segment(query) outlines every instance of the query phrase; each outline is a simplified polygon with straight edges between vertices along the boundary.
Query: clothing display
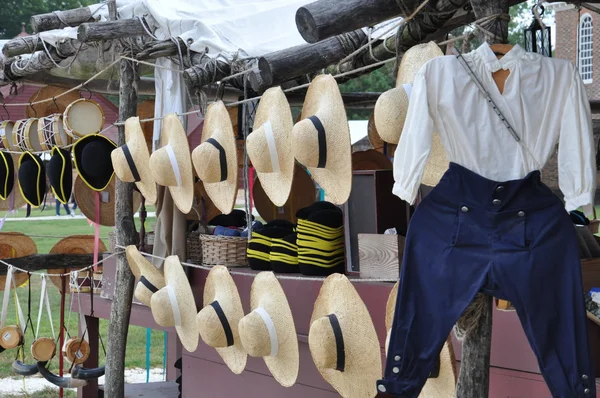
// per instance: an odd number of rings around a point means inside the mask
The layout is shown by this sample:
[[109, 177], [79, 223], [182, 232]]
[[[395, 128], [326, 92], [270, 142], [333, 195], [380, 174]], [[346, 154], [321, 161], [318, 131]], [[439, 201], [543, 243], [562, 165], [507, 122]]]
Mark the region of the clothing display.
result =
[[[546, 58], [538, 54], [526, 52], [517, 44], [499, 60], [487, 43], [463, 57], [501, 112], [500, 117], [473, 82], [467, 71], [455, 56], [438, 57], [425, 64], [418, 72], [412, 92], [407, 118], [394, 159], [395, 194], [405, 200], [414, 202], [428, 156], [434, 131], [438, 131], [451, 165], [436, 187], [420, 202], [410, 222], [404, 250], [401, 275], [384, 376], [377, 384], [378, 391], [401, 397], [418, 397], [454, 324], [479, 291], [513, 303], [552, 397], [596, 397], [595, 374], [590, 356], [578, 242], [569, 211], [585, 205], [585, 214], [591, 213], [596, 184], [596, 172], [590, 110], [586, 92], [578, 72], [568, 61]], [[559, 178], [566, 205], [541, 181], [540, 170], [559, 143]], [[501, 69], [511, 70], [501, 93], [492, 73]], [[513, 137], [502, 119], [502, 114], [519, 137]]]

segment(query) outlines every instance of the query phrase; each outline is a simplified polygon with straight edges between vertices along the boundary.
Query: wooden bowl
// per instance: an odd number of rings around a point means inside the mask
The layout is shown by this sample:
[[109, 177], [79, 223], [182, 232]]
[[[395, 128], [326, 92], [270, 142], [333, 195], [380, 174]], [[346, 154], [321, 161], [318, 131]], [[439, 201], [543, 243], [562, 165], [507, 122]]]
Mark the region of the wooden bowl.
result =
[[69, 362], [73, 364], [83, 364], [88, 358], [90, 354], [90, 348], [88, 342], [79, 337], [68, 339], [64, 344], [62, 352], [64, 358]]
[[23, 335], [22, 331], [20, 327], [16, 325], [7, 325], [0, 329], [0, 344], [3, 348], [8, 349], [15, 348], [23, 343]]
[[31, 354], [33, 358], [37, 361], [42, 362], [46, 362], [51, 360], [55, 356], [56, 350], [56, 344], [53, 338], [41, 337], [35, 340], [32, 344], [31, 349]]

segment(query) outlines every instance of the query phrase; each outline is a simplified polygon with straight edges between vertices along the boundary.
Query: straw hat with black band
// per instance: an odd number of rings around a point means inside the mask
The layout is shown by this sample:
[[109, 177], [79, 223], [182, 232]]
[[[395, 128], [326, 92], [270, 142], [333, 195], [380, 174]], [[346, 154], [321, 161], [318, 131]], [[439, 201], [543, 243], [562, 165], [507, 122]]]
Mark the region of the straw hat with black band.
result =
[[272, 272], [261, 272], [255, 276], [251, 287], [250, 308], [251, 312], [239, 321], [239, 333], [244, 348], [249, 355], [255, 357], [263, 357], [266, 365], [276, 380], [284, 387], [291, 387], [296, 381], [299, 369], [299, 352], [297, 335], [293, 317], [287, 298], [278, 280]]
[[193, 352], [197, 349], [198, 341], [198, 328], [196, 324], [196, 315], [197, 311], [193, 293], [189, 281], [181, 264], [178, 256], [173, 255], [166, 258], [164, 264], [164, 274], [165, 286], [154, 293], [150, 299], [152, 313], [156, 323], [164, 327], [169, 327], [174, 326], [181, 342], [184, 348], [189, 352]]
[[163, 274], [150, 262], [141, 254], [135, 245], [128, 245], [125, 251], [128, 263], [133, 274], [138, 282], [136, 286], [134, 294], [137, 299], [146, 306], [150, 306], [151, 302], [151, 298], [154, 293], [165, 286], [165, 282]]
[[[37, 244], [28, 236], [19, 232], [0, 232], [0, 260], [6, 260], [12, 258], [24, 257], [38, 253]], [[16, 272], [12, 275], [18, 287], [28, 280], [27, 274], [22, 272]], [[6, 280], [6, 276], [0, 276], [0, 291], [4, 290]]]
[[309, 347], [313, 360], [318, 370], [326, 381], [333, 386], [342, 397], [365, 398], [371, 398], [377, 396], [376, 381], [382, 377], [382, 363], [378, 338], [368, 310], [352, 284], [345, 275], [334, 274], [325, 279], [315, 303], [311, 319], [308, 339]]
[[[454, 398], [456, 395], [456, 385], [457, 381], [456, 360], [453, 348], [451, 336], [449, 336], [441, 351], [440, 356], [419, 395], [419, 398]], [[390, 293], [386, 304], [385, 323], [387, 332], [386, 339], [386, 352], [388, 351], [389, 339], [391, 334], [390, 332], [392, 327], [399, 283], [397, 281]]]
[[178, 209], [184, 214], [188, 214], [192, 207], [194, 192], [194, 185], [192, 165], [189, 145], [186, 133], [181, 121], [176, 114], [170, 114], [165, 117], [162, 122], [162, 126], [161, 141], [162, 147], [153, 152], [150, 158], [150, 168], [155, 181], [158, 185], [168, 187], [174, 202]]
[[116, 144], [108, 138], [99, 134], [89, 134], [76, 141], [73, 147], [73, 151], [74, 163], [77, 171], [85, 184], [95, 191], [104, 191], [111, 181], [114, 174], [110, 153], [116, 148]]
[[247, 360], [247, 354], [242, 345], [238, 328], [240, 320], [245, 316], [238, 290], [227, 268], [223, 266], [215, 266], [210, 270], [205, 283], [202, 310], [197, 313], [196, 320], [201, 338], [206, 344], [214, 348], [229, 368], [235, 374], [240, 374], [244, 370]]
[[204, 183], [205, 190], [216, 207], [224, 214], [228, 214], [232, 211], [238, 191], [238, 173], [236, 144], [230, 117], [226, 107], [222, 101], [218, 101], [209, 105], [204, 123], [202, 134], [202, 143], [193, 150], [192, 157], [194, 167], [199, 177]]
[[125, 144], [122, 146], [113, 150], [111, 154], [112, 163], [116, 174], [119, 179], [125, 182], [134, 182], [147, 203], [152, 204], [156, 202], [157, 196], [157, 191], [153, 176], [149, 162], [150, 156], [141, 125], [138, 117], [131, 117], [126, 120], [125, 125]]
[[0, 199], [5, 200], [8, 198], [14, 187], [15, 179], [15, 169], [14, 165], [13, 158], [10, 154], [2, 151], [0, 151]]
[[63, 204], [67, 204], [70, 200], [73, 187], [73, 177], [71, 152], [67, 150], [57, 147], [52, 147], [51, 156], [48, 166], [48, 177], [53, 192], [56, 198]]
[[319, 75], [311, 83], [307, 91], [302, 110], [302, 120], [295, 125], [292, 133], [295, 158], [308, 169], [314, 179], [320, 186], [331, 201], [336, 204], [342, 204], [346, 202], [350, 194], [352, 183], [351, 143], [349, 127], [342, 97], [336, 80], [330, 75]]
[[[30, 152], [24, 152], [19, 159], [18, 179], [20, 192], [28, 205], [35, 207], [41, 206], [46, 192], [46, 175], [44, 163], [40, 157]], [[28, 216], [29, 214], [29, 206], [28, 208]]]
[[269, 198], [276, 206], [281, 207], [286, 203], [290, 194], [294, 172], [294, 158], [290, 155], [292, 151], [292, 135], [293, 121], [290, 107], [285, 95], [280, 87], [273, 87], [264, 92], [260, 100], [254, 119], [254, 127], [253, 131], [246, 140], [246, 146], [249, 157], [265, 192]]

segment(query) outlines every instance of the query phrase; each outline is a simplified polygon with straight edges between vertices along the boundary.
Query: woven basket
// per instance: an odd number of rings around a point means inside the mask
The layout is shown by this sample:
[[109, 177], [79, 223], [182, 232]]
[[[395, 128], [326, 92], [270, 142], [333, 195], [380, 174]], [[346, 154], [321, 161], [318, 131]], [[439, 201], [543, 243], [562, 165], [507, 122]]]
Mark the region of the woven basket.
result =
[[247, 259], [246, 255], [248, 240], [246, 237], [237, 237], [214, 235], [200, 234], [199, 237], [202, 249], [202, 265], [209, 266], [222, 265], [230, 267], [243, 267], [247, 266]]
[[191, 230], [199, 224], [195, 222], [190, 228], [186, 236], [187, 256], [187, 262], [193, 264], [202, 265], [202, 246], [199, 237], [201, 235], [200, 230]]

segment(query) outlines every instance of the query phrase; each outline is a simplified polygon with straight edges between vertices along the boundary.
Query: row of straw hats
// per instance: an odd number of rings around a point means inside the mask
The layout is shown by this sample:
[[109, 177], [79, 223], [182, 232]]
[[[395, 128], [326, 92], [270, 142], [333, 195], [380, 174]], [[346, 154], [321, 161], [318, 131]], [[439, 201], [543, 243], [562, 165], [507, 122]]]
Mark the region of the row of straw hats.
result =
[[[199, 335], [206, 344], [215, 349], [233, 373], [241, 374], [246, 366], [247, 356], [262, 357], [273, 376], [282, 386], [289, 387], [295, 384], [298, 375], [300, 362], [297, 333], [292, 313], [286, 295], [274, 274], [268, 271], [258, 272], [251, 286], [250, 312], [245, 315], [237, 287], [227, 268], [221, 265], [211, 268], [205, 283], [202, 308], [198, 313], [193, 293], [184, 270], [176, 255], [165, 259], [163, 275], [133, 246], [128, 246], [126, 252], [130, 268], [138, 281], [134, 295], [142, 303], [150, 307], [155, 321], [164, 328], [174, 326], [185, 349], [193, 353], [197, 348]], [[367, 308], [351, 282], [343, 274], [333, 274], [325, 279], [315, 303], [310, 323], [308, 342], [314, 364], [324, 379], [344, 397], [373, 397], [377, 394], [376, 382], [382, 376], [382, 360], [379, 340]], [[441, 355], [440, 373], [436, 379], [431, 379], [425, 389], [423, 397], [452, 397], [456, 378], [452, 345], [447, 343]], [[389, 334], [397, 293], [397, 286], [391, 291], [386, 310], [386, 327]]]

